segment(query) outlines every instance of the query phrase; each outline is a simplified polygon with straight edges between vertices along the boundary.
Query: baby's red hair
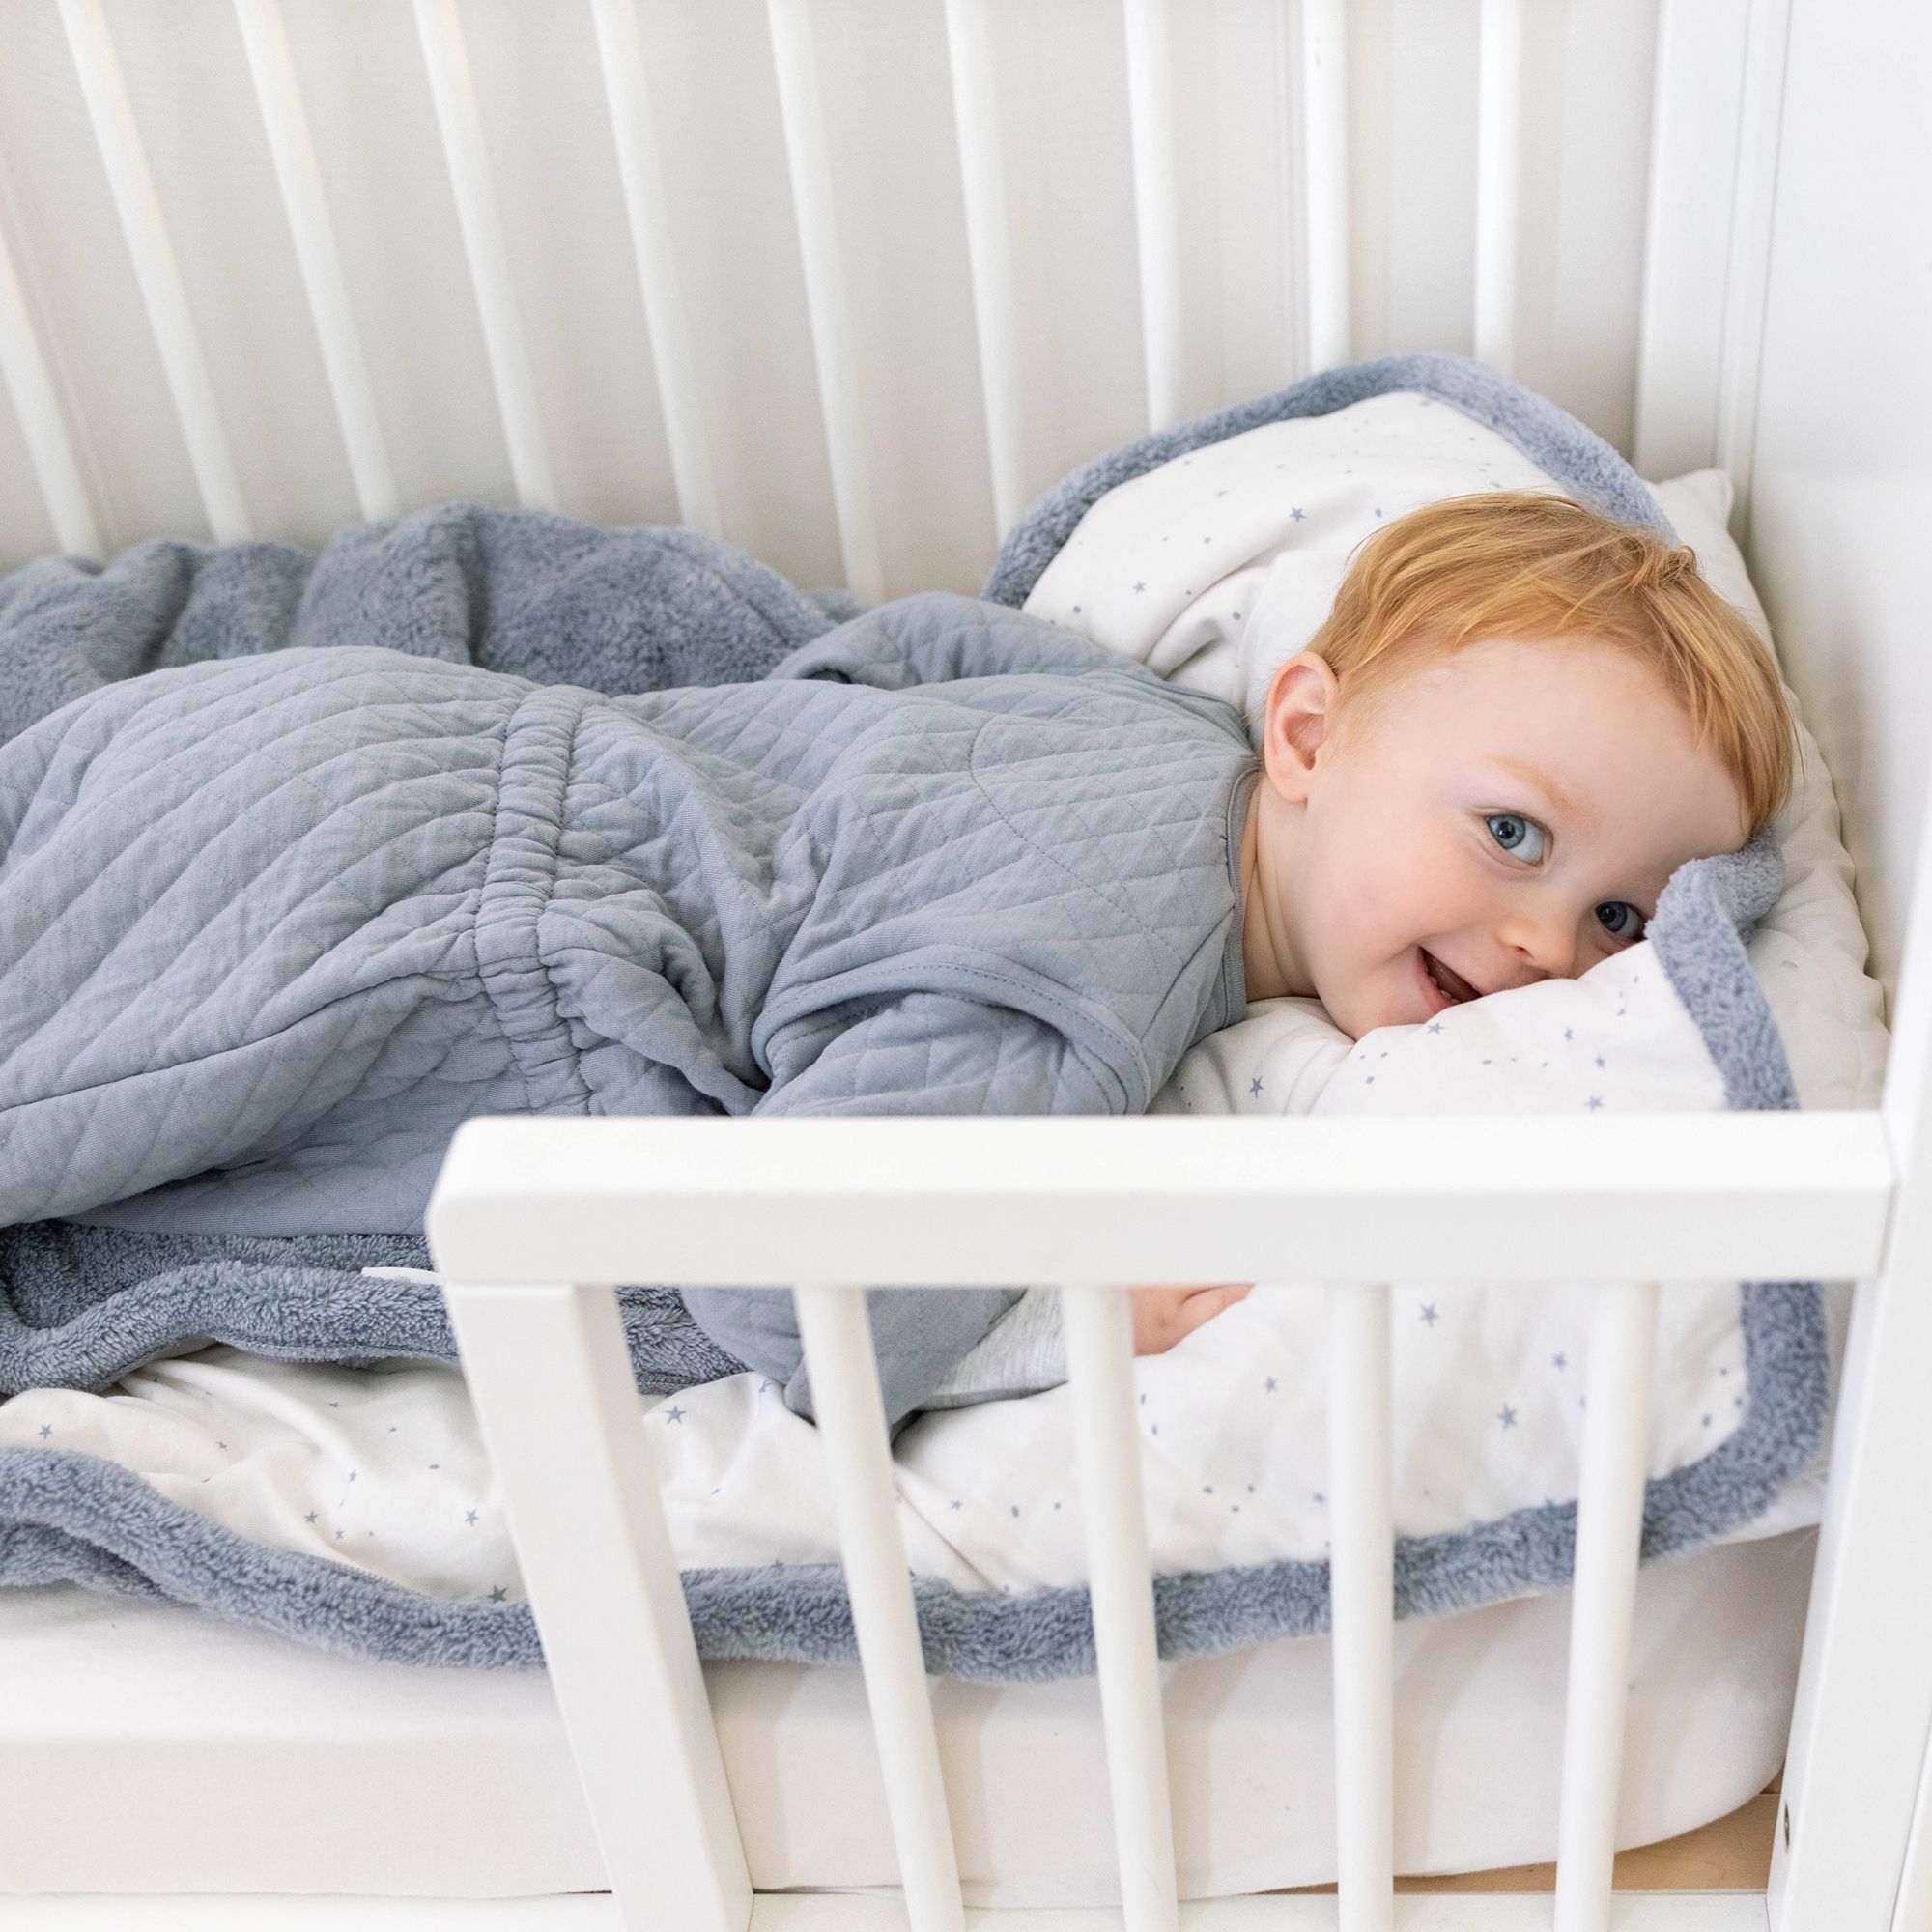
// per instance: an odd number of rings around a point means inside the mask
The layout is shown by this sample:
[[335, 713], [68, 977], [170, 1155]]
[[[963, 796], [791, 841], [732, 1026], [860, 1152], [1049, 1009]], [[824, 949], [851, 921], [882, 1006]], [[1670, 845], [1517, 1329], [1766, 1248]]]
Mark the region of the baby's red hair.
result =
[[1439, 501], [1402, 517], [1368, 540], [1353, 556], [1329, 616], [1307, 646], [1335, 671], [1345, 710], [1384, 691], [1402, 675], [1477, 641], [1591, 639], [1629, 653], [1652, 668], [1690, 715], [1699, 744], [1710, 743], [1734, 779], [1750, 834], [1762, 828], [1784, 803], [1793, 782], [1797, 736], [1776, 666], [1747, 619], [1704, 581], [1690, 548], [1671, 548], [1660, 533], [1618, 523], [1555, 495], [1492, 492]]

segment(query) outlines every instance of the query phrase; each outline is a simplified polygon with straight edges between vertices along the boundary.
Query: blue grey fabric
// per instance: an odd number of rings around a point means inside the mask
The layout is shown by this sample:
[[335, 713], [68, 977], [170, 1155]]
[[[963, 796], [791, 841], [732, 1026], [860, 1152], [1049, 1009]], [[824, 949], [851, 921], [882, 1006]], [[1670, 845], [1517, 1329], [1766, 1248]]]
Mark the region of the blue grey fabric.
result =
[[844, 591], [806, 594], [736, 548], [687, 530], [647, 528], [602, 530], [555, 515], [454, 504], [349, 529], [314, 556], [270, 542], [205, 548], [167, 540], [135, 546], [105, 566], [49, 557], [0, 578], [0, 744], [87, 692], [153, 669], [293, 648], [374, 646], [618, 695], [761, 678], [783, 657], [858, 612]]
[[[764, 680], [613, 697], [382, 649], [295, 649], [157, 670], [79, 697], [0, 747], [0, 1225], [51, 1216], [165, 1233], [413, 1233], [455, 1126], [479, 1114], [1139, 1113], [1191, 1043], [1242, 1014], [1237, 823], [1256, 767], [1238, 714], [1033, 618], [935, 592], [864, 615], [790, 656]], [[888, 1417], [902, 1420], [1010, 1302], [1005, 1290], [878, 1297], [876, 1334]], [[793, 1406], [810, 1412], [789, 1293], [703, 1292], [685, 1302], [718, 1346], [786, 1384]]]
[[[330, 1362], [404, 1357], [455, 1362], [457, 1353], [441, 1294], [430, 1283], [364, 1278], [363, 1267], [429, 1269], [430, 1258], [420, 1235], [324, 1235], [288, 1238], [218, 1235], [174, 1235], [43, 1220], [0, 1232], [0, 1394], [37, 1387], [99, 1389], [189, 1338], [203, 1338], [277, 1359]], [[637, 1386], [646, 1394], [666, 1394], [738, 1372], [746, 1367], [693, 1323], [676, 1290], [628, 1286], [617, 1293]]]
[[[353, 1277], [363, 1263], [427, 1264], [413, 1236], [173, 1236], [44, 1224], [0, 1233], [0, 1382], [106, 1379], [179, 1337], [205, 1332], [269, 1353], [335, 1358], [392, 1353], [449, 1356], [447, 1326], [431, 1291]], [[0, 1451], [0, 1583], [59, 1580], [201, 1605], [328, 1648], [429, 1663], [514, 1666], [541, 1662], [527, 1605], [433, 1602], [327, 1560], [268, 1550], [163, 1498], [127, 1471], [93, 1457], [25, 1449]], [[1276, 397], [1193, 422], [1090, 466], [1037, 504], [1009, 538], [986, 596], [1015, 606], [1099, 494], [1175, 455], [1285, 415], [1318, 413], [1391, 388], [1419, 388], [1497, 428], [1577, 497], [1634, 522], [1660, 522], [1641, 484], [1608, 446], [1552, 406], [1455, 356], [1415, 356], [1327, 373]], [[1747, 1401], [1739, 1426], [1712, 1454], [1647, 1486], [1645, 1557], [1686, 1552], [1754, 1519], [1809, 1459], [1821, 1435], [1830, 1391], [1821, 1294], [1814, 1284], [1756, 1284], [1741, 1291]], [[1665, 895], [1648, 934], [1714, 1056], [1733, 1107], [1794, 1104], [1780, 1044], [1738, 935], [1776, 896], [1776, 853], [1756, 851], [1686, 868]], [[135, 652], [115, 645], [119, 616], [69, 611], [65, 644], [9, 656], [19, 577], [0, 585], [0, 736], [88, 687], [157, 663], [279, 647], [295, 639], [237, 593], [224, 620], [203, 622], [190, 651], [166, 640], [165, 600], [134, 599], [156, 639]], [[1084, 1589], [990, 1596], [923, 1579], [914, 1586], [928, 1669], [986, 1681], [1050, 1678], [1093, 1670], [1091, 1613]], [[701, 1655], [848, 1662], [856, 1655], [848, 1601], [836, 1567], [777, 1567], [686, 1573], [685, 1591]], [[1575, 1556], [1575, 1503], [1559, 1501], [1452, 1534], [1399, 1542], [1394, 1574], [1399, 1614], [1437, 1614], [1568, 1583]], [[1286, 1561], [1156, 1578], [1159, 1647], [1170, 1658], [1210, 1653], [1327, 1627], [1326, 1565]], [[671, 1299], [638, 1290], [626, 1294], [635, 1366], [670, 1359], [693, 1341]], [[838, 608], [799, 596], [749, 598], [729, 557], [713, 563], [718, 596], [811, 625]], [[162, 568], [220, 577], [222, 554], [148, 546]], [[417, 633], [433, 639], [460, 572], [426, 569], [433, 612]], [[393, 527], [486, 525], [500, 514], [455, 510]], [[72, 593], [87, 574], [46, 564], [34, 569]], [[685, 636], [702, 638], [705, 590], [698, 585]], [[63, 652], [95, 652], [86, 673], [62, 668]], [[37, 696], [7, 668], [39, 662]], [[751, 616], [728, 648], [760, 648]], [[541, 680], [540, 668], [494, 660]]]

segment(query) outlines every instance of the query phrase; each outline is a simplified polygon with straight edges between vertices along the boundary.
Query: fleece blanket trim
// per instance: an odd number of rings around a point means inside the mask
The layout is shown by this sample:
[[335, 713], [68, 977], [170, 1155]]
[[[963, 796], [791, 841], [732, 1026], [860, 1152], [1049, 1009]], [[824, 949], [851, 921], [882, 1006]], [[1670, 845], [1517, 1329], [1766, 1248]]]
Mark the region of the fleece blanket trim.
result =
[[[537, 1666], [542, 1653], [527, 1605], [437, 1601], [321, 1558], [270, 1550], [164, 1497], [119, 1464], [68, 1451], [0, 1450], [0, 1583], [62, 1582], [202, 1605], [324, 1647], [417, 1663], [497, 1667]], [[454, 1356], [435, 1291], [385, 1282], [381, 1301], [346, 1286], [359, 1265], [427, 1266], [424, 1244], [407, 1236], [334, 1236], [281, 1243], [202, 1236], [149, 1252], [178, 1257], [166, 1299], [135, 1334], [107, 1307], [58, 1330], [75, 1380], [131, 1366], [183, 1335], [205, 1334], [293, 1358], [344, 1360], [386, 1354]], [[1321, 413], [1391, 389], [1420, 388], [1496, 429], [1577, 497], [1632, 522], [1660, 522], [1642, 484], [1609, 446], [1553, 406], [1459, 357], [1424, 355], [1326, 372], [1278, 395], [1195, 421], [1090, 465], [1036, 504], [1008, 540], [985, 595], [1016, 606], [1099, 494], [1173, 456], [1285, 416]], [[1741, 1425], [1712, 1453], [1647, 1485], [1642, 1548], [1646, 1560], [1687, 1551], [1751, 1521], [1812, 1457], [1829, 1405], [1829, 1357], [1821, 1292], [1815, 1283], [1748, 1284], [1740, 1297], [1748, 1397]], [[1732, 1107], [1792, 1107], [1797, 1101], [1779, 1037], [1739, 935], [1774, 904], [1782, 881], [1776, 849], [1762, 840], [1745, 853], [1685, 867], [1667, 889], [1650, 932], [1665, 971], [1711, 1051]], [[1093, 1671], [1089, 1594], [1076, 1586], [1008, 1597], [918, 1578], [914, 1591], [928, 1671], [986, 1681], [1040, 1680]], [[847, 1663], [857, 1656], [848, 1598], [837, 1565], [686, 1571], [683, 1584], [701, 1656]], [[1555, 1501], [1441, 1536], [1399, 1539], [1394, 1560], [1397, 1614], [1438, 1614], [1567, 1585], [1575, 1563], [1576, 1503]], [[1326, 1629], [1327, 1564], [1287, 1560], [1155, 1578], [1156, 1628], [1162, 1656], [1181, 1659]], [[736, 1363], [677, 1359], [667, 1290], [625, 1291], [625, 1321], [641, 1387], [663, 1387], [667, 1360], [687, 1383], [735, 1370]], [[84, 1268], [88, 1243], [119, 1233], [43, 1225], [0, 1234], [0, 1269], [33, 1252]], [[53, 1333], [0, 1300], [0, 1377], [32, 1364], [45, 1380]], [[94, 1264], [141, 1268], [118, 1246], [91, 1255]], [[826, 622], [823, 606], [799, 611], [808, 629]]]

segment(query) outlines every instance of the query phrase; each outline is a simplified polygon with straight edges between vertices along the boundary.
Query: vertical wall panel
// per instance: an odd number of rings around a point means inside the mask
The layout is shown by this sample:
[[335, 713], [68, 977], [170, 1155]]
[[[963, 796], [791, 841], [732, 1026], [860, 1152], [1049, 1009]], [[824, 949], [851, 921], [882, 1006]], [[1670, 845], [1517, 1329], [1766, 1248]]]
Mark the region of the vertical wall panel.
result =
[[0, 383], [4, 383], [45, 515], [62, 549], [70, 554], [98, 557], [102, 554], [99, 529], [52, 376], [4, 229], [0, 229]]
[[1723, 372], [1728, 276], [1734, 219], [1750, 0], [1664, 0], [1660, 13], [1633, 460], [1645, 475], [1665, 476], [1715, 464]]
[[[996, 535], [959, 164], [951, 124], [944, 9], [811, 0], [850, 268], [889, 589], [978, 586]], [[690, 307], [696, 402], [713, 438], [719, 515], [733, 538], [804, 582], [833, 582], [841, 570], [763, 0], [634, 0], [668, 165], [663, 212]], [[673, 519], [678, 507], [589, 7], [462, 0], [460, 10], [555, 486], [576, 510], [609, 523]], [[360, 513], [230, 0], [104, 0], [246, 496], [263, 530], [312, 544]], [[293, 53], [401, 503], [514, 500], [515, 488], [411, 12], [384, 0], [282, 0]], [[981, 0], [1011, 229], [1016, 442], [1007, 507], [1143, 427], [1146, 411], [1123, 0]], [[1630, 431], [1654, 0], [1550, 0], [1526, 11], [1519, 369], [1616, 440]], [[104, 543], [201, 526], [200, 503], [61, 41], [56, 0], [0, 0], [0, 162], [14, 175], [18, 237], [58, 330], [71, 425], [95, 470]], [[1267, 0], [1190, 0], [1173, 45], [1185, 414], [1280, 386], [1305, 361], [1295, 11]], [[1352, 353], [1472, 347], [1477, 0], [1348, 0]], [[14, 523], [7, 542], [44, 542]]]
[[704, 418], [687, 300], [670, 224], [661, 133], [651, 88], [649, 68], [633, 0], [592, 0], [599, 52], [650, 340], [650, 350], [682, 522], [707, 535], [723, 535], [710, 440]]
[[211, 378], [188, 289], [184, 281], [113, 38], [99, 0], [60, 0], [61, 12], [93, 134], [191, 465], [207, 523], [216, 541], [237, 541], [252, 535], [249, 513]]
[[375, 406], [357, 328], [278, 0], [237, 0], [237, 13], [306, 293], [361, 511], [369, 519], [395, 516], [400, 502]]
[[526, 346], [517, 285], [496, 198], [489, 134], [482, 118], [456, 0], [415, 0], [416, 18], [445, 158], [457, 203], [475, 300], [480, 313], [496, 395], [520, 502], [526, 507], [554, 511], [561, 508], [547, 449], [534, 374]]

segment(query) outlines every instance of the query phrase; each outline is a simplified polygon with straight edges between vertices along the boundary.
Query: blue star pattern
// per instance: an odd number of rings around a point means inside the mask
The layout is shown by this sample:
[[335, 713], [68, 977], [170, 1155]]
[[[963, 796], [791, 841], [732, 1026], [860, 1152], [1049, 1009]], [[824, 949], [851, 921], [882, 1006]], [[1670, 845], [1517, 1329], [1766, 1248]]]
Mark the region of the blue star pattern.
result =
[[682, 1422], [686, 1413], [683, 1408], [673, 1406], [667, 1411], [666, 1418], [667, 1425]]
[[1250, 1081], [1249, 1092], [1251, 1096], [1259, 1096], [1263, 1091], [1264, 1083], [1262, 1077], [1258, 1075]]
[[1505, 1404], [1500, 1410], [1497, 1418], [1504, 1430], [1515, 1429], [1518, 1425], [1517, 1410]]
[[1433, 1303], [1422, 1305], [1420, 1319], [1424, 1324], [1433, 1328], [1439, 1319], [1437, 1304]]

